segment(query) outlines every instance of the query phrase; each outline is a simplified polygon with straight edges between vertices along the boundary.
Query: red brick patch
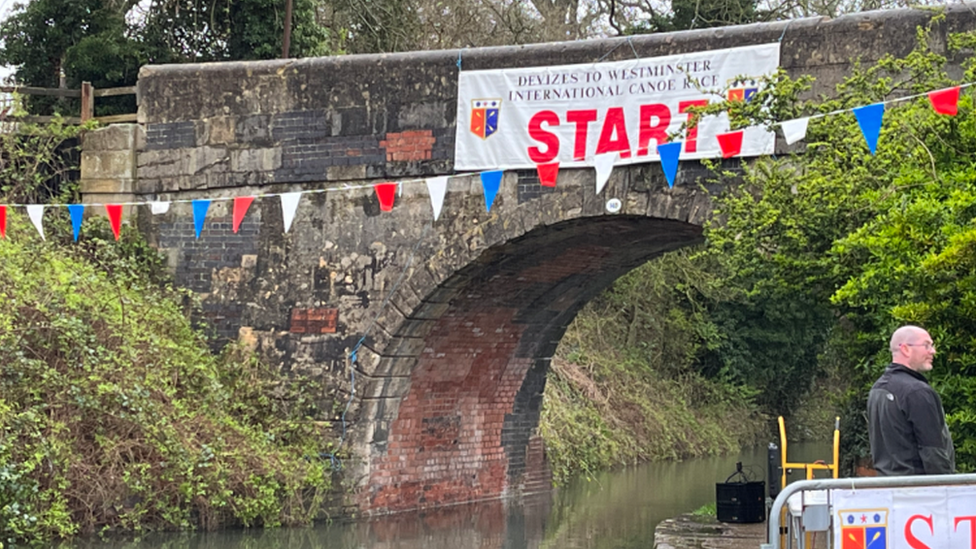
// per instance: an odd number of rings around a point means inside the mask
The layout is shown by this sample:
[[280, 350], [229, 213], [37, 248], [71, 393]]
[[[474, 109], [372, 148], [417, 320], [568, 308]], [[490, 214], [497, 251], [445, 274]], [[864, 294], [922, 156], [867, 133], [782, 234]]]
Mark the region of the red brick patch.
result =
[[306, 333], [311, 334], [334, 333], [336, 332], [338, 313], [338, 309], [330, 308], [316, 308], [302, 309], [294, 308], [291, 314], [290, 333]]
[[380, 141], [380, 147], [385, 148], [388, 162], [427, 160], [431, 159], [432, 148], [435, 141], [431, 130], [413, 130], [400, 133], [387, 133], [386, 140]]

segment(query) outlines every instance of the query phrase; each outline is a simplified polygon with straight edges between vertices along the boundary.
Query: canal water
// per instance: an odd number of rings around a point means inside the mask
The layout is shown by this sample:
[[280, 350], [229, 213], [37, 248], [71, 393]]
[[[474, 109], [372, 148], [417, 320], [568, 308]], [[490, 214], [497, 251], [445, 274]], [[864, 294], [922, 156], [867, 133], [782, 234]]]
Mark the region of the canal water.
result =
[[[550, 494], [533, 496], [517, 500], [496, 500], [412, 513], [405, 513], [355, 522], [323, 524], [308, 528], [233, 530], [210, 533], [157, 534], [135, 541], [78, 540], [59, 549], [548, 549], [652, 549], [655, 526], [663, 520], [715, 501], [715, 483], [725, 481], [740, 461], [752, 480], [765, 480], [766, 448], [757, 448], [738, 455], [673, 462], [653, 463], [607, 472], [572, 482]], [[831, 461], [830, 447], [820, 444], [790, 444], [789, 457], [791, 462]]]

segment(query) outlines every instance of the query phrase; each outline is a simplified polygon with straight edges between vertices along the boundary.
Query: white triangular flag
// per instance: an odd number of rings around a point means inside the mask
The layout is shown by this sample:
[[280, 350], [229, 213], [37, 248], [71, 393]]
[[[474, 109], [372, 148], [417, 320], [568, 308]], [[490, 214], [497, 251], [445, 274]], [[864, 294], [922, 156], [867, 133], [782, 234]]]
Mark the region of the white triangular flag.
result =
[[786, 121], [780, 123], [786, 142], [791, 145], [800, 140], [804, 139], [807, 131], [808, 124], [810, 116]]
[[28, 205], [26, 207], [29, 217], [41, 236], [42, 240], [46, 240], [42, 224], [42, 219], [45, 206], [43, 205]]
[[284, 223], [284, 232], [287, 233], [295, 217], [296, 212], [302, 193], [303, 192], [292, 192], [290, 193], [284, 193], [280, 195], [281, 204]]
[[448, 177], [447, 176], [428, 178], [426, 181], [433, 211], [434, 220], [436, 221], [440, 215], [443, 203], [446, 193], [446, 189]]
[[170, 202], [153, 201], [150, 204], [152, 214], [156, 215], [168, 213], [170, 206]]
[[613, 169], [617, 156], [617, 152], [596, 155], [594, 165], [596, 172], [596, 194], [600, 194], [608, 181]]

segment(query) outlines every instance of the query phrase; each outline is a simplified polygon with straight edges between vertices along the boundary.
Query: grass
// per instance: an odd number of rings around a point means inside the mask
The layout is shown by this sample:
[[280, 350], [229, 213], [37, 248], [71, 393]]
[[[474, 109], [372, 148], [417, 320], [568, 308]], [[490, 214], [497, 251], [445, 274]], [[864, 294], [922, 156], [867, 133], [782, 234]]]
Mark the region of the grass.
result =
[[695, 510], [691, 514], [698, 517], [715, 517], [717, 514], [717, 505], [714, 501], [710, 503], [706, 504]]

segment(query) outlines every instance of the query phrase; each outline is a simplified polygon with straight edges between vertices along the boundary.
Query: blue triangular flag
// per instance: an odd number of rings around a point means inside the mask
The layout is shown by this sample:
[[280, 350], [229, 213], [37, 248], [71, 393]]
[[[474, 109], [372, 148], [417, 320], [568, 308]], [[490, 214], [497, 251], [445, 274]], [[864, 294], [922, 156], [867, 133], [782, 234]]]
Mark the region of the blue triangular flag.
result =
[[199, 238], [203, 228], [207, 212], [211, 201], [209, 200], [199, 199], [201, 200], [193, 200], [192, 202], [194, 222], [196, 234], [196, 238]]
[[657, 145], [657, 150], [660, 157], [660, 161], [668, 183], [669, 187], [673, 188], [674, 183], [678, 166], [680, 152], [683, 143], [679, 141]]
[[74, 240], [77, 241], [79, 237], [80, 229], [83, 219], [84, 209], [84, 205], [78, 204], [71, 204], [66, 207], [68, 207], [72, 223], [73, 229]]
[[884, 103], [877, 103], [875, 104], [854, 108], [853, 111], [857, 119], [858, 123], [872, 155], [875, 154], [881, 127], [884, 110]]
[[487, 211], [489, 212], [500, 186], [503, 173], [504, 171], [499, 170], [495, 171], [483, 172], [480, 174], [483, 187]]

